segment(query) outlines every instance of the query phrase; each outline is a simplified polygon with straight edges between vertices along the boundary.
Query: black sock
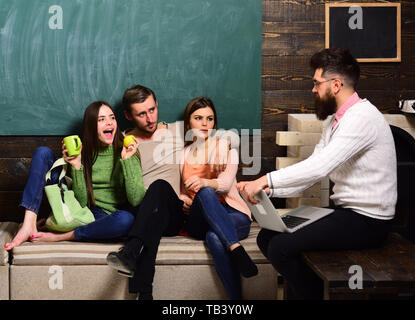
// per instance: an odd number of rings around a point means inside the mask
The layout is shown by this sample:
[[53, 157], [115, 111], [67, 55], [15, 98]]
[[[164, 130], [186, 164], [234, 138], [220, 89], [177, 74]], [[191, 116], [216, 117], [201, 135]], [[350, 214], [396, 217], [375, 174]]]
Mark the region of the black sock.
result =
[[236, 248], [230, 252], [231, 259], [235, 265], [236, 265], [240, 272], [242, 276], [246, 277], [246, 278], [254, 276], [258, 274], [258, 270], [256, 266], [249, 256], [246, 252], [242, 245]]

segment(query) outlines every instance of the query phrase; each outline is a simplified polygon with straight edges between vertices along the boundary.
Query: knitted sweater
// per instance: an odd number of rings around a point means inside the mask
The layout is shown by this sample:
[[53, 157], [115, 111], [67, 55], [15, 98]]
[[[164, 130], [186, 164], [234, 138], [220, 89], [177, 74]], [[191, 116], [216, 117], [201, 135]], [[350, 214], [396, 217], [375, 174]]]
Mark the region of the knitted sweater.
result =
[[[109, 214], [117, 210], [122, 205], [128, 202], [133, 206], [140, 204], [145, 192], [142, 176], [140, 161], [136, 155], [124, 160], [120, 158], [116, 165], [113, 175], [111, 176], [113, 165], [113, 153], [114, 151], [111, 145], [100, 150], [96, 160], [92, 167], [92, 182], [96, 206], [101, 208]], [[83, 165], [79, 171], [72, 166], [73, 190], [77, 199], [83, 207], [87, 205], [88, 199], [86, 184], [83, 172]]]
[[378, 109], [365, 98], [348, 109], [338, 123], [333, 127], [334, 117], [330, 116], [323, 124], [322, 136], [313, 153], [309, 158], [293, 165], [267, 174], [268, 183], [271, 190], [270, 196], [281, 197], [296, 194], [309, 187], [327, 176], [334, 183], [332, 199], [336, 205], [351, 209], [358, 213], [374, 218], [388, 220], [394, 218], [395, 206], [397, 198], [396, 156], [394, 142], [389, 125]]

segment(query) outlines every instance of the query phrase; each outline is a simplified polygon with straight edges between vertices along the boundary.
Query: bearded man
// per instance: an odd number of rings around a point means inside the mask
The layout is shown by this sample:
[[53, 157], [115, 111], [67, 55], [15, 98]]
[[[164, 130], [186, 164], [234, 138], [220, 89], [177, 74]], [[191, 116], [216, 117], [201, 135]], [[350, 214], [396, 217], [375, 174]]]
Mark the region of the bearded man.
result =
[[328, 176], [333, 185], [333, 193], [330, 198], [334, 204], [333, 213], [293, 233], [281, 233], [265, 229], [260, 230], [257, 240], [258, 246], [274, 267], [292, 287], [299, 299], [322, 299], [323, 283], [306, 265], [300, 257], [301, 252], [306, 251], [373, 248], [381, 245], [388, 233], [388, 221], [394, 217], [397, 195], [396, 158], [394, 142], [389, 125], [377, 108], [366, 99], [361, 99], [355, 90], [360, 76], [360, 69], [356, 60], [346, 48], [332, 48], [322, 50], [312, 56], [310, 64], [314, 71], [312, 92], [315, 96], [315, 111], [318, 119], [324, 120], [322, 136], [313, 153], [309, 158], [286, 168], [271, 172], [254, 181], [238, 183], [238, 188], [247, 202], [258, 203], [254, 196], [264, 189], [270, 197], [284, 197], [299, 193]]

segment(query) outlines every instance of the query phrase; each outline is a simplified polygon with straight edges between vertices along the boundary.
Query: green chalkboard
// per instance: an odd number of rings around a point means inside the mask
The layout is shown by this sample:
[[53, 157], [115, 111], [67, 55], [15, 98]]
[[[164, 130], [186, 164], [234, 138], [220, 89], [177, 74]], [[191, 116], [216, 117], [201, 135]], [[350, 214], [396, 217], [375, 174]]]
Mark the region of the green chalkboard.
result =
[[[261, 110], [261, 36], [262, 2], [257, 0], [60, 0], [0, 0], [0, 135], [60, 135], [71, 134], [78, 129], [86, 106], [94, 100], [105, 100], [115, 107], [118, 115], [122, 115], [121, 97], [125, 89], [135, 84], [142, 84], [155, 90], [159, 105], [160, 120], [173, 121], [180, 119], [186, 104], [191, 98], [204, 95], [213, 98], [218, 112], [220, 128], [260, 128]], [[122, 121], [121, 126], [129, 124]]]

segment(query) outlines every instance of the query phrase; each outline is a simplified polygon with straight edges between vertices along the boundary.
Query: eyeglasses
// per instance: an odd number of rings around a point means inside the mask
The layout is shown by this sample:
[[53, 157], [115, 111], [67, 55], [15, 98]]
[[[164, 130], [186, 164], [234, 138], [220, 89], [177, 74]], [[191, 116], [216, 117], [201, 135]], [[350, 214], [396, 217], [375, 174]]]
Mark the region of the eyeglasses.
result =
[[[324, 80], [326, 81], [321, 81], [313, 80], [314, 87], [318, 88], [321, 84], [329, 81], [335, 80], [338, 78], [331, 78], [333, 79]], [[343, 86], [343, 83], [341, 83], [341, 86]]]

